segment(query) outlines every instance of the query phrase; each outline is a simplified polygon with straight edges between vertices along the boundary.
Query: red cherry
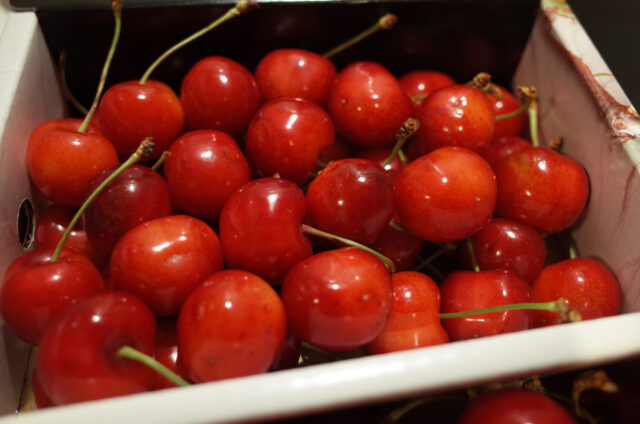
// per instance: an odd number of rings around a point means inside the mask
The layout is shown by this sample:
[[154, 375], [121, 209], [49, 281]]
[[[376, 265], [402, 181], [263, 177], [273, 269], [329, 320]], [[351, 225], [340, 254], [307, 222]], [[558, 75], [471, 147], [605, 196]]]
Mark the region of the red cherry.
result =
[[[471, 236], [471, 240], [477, 264], [481, 270], [500, 269], [505, 269], [513, 272], [526, 282], [532, 283], [542, 270], [545, 264], [546, 254], [546, 247], [545, 242], [540, 233], [525, 224], [503, 218], [493, 218], [487, 225]], [[466, 269], [472, 269], [473, 267], [467, 243], [460, 243], [460, 263]]]
[[218, 238], [212, 229], [204, 222], [186, 215], [172, 215], [151, 220], [139, 225], [128, 232], [118, 241], [113, 251], [110, 266], [110, 273], [113, 284], [119, 289], [133, 293], [142, 300], [159, 316], [169, 316], [177, 313], [184, 301], [197, 285], [210, 275], [223, 267], [222, 253]]
[[136, 80], [118, 83], [109, 88], [104, 94], [98, 108], [100, 130], [114, 145], [120, 157], [126, 158], [136, 150], [142, 140], [148, 137], [153, 137], [154, 149], [151, 153], [150, 157], [159, 157], [182, 132], [184, 124], [184, 112], [179, 99], [170, 87], [164, 83], [159, 81], [148, 80], [143, 84]]
[[[450, 274], [440, 286], [442, 299], [441, 312], [445, 313], [476, 310], [501, 305], [529, 302], [530, 296], [530, 288], [528, 284], [517, 277], [515, 273], [503, 270], [491, 270], [487, 271], [456, 271]], [[464, 318], [443, 319], [443, 324], [452, 340], [461, 340], [479, 337], [483, 337], [528, 329], [530, 325], [530, 315], [528, 310], [511, 310], [506, 311], [475, 315]]]
[[307, 50], [295, 49], [278, 49], [270, 52], [261, 59], [256, 68], [255, 77], [263, 97], [267, 101], [282, 97], [302, 98], [313, 102], [321, 106], [325, 105], [337, 72], [335, 67], [331, 61], [321, 55]]
[[445, 147], [436, 150], [413, 161], [405, 168], [396, 179], [396, 209], [403, 224], [413, 234], [425, 240], [436, 242], [450, 242], [464, 239], [477, 231], [487, 223], [493, 214], [497, 195], [496, 179], [491, 167], [476, 153], [460, 147]]
[[249, 165], [244, 155], [232, 137], [225, 133], [213, 130], [195, 130], [187, 133], [178, 138], [171, 146], [170, 151], [171, 155], [164, 164], [164, 173], [174, 206], [187, 213], [206, 220], [217, 221], [222, 208], [229, 197], [235, 190], [250, 180], [251, 176]]
[[[38, 214], [37, 223], [35, 233], [35, 243], [38, 248], [54, 250], [76, 212], [73, 208], [68, 208], [56, 204], [52, 204]], [[64, 246], [75, 250], [83, 254], [99, 269], [108, 264], [109, 256], [99, 252], [91, 245], [88, 239], [87, 234], [82, 226], [76, 225], [70, 234]]]
[[280, 98], [271, 101], [260, 108], [251, 121], [246, 134], [246, 148], [247, 156], [253, 167], [259, 175], [272, 176], [276, 174], [297, 184], [304, 185], [315, 169], [320, 152], [332, 144], [335, 137], [335, 129], [330, 117], [320, 106], [308, 100], [288, 98]]
[[298, 186], [288, 180], [272, 178], [261, 178], [250, 182], [239, 189], [229, 198], [222, 211], [219, 224], [220, 239], [227, 268], [243, 269], [256, 274], [274, 286], [281, 284], [287, 273], [296, 263], [312, 254], [311, 243], [301, 232], [301, 224], [306, 212], [306, 204], [304, 194]]
[[283, 344], [279, 352], [269, 370], [274, 371], [288, 369], [296, 367], [299, 361], [302, 347], [302, 342], [295, 334], [288, 324]]
[[266, 372], [274, 361], [283, 344], [287, 326], [284, 308], [278, 295], [272, 287], [256, 275], [241, 270], [226, 270], [214, 274], [205, 280], [186, 300], [178, 318], [178, 342], [180, 363], [189, 379], [195, 382], [211, 381]]
[[345, 159], [353, 156], [354, 154], [353, 147], [349, 144], [342, 138], [336, 134], [333, 144], [324, 149], [320, 153], [317, 160], [323, 164], [327, 164], [333, 161], [340, 159]]
[[384, 148], [370, 149], [360, 150], [357, 155], [356, 158], [367, 159], [379, 163], [390, 176], [395, 180], [396, 177], [404, 167], [404, 165], [397, 154], [391, 161], [383, 166], [387, 159], [392, 154], [393, 148], [391, 147]]
[[515, 136], [502, 136], [504, 137], [493, 138], [487, 147], [480, 152], [481, 155], [494, 169], [498, 162], [507, 157], [513, 153], [532, 147], [531, 143], [521, 137]]
[[[532, 301], [537, 302], [553, 301], [561, 297], [568, 301], [569, 306], [577, 309], [583, 320], [592, 319], [619, 314], [621, 306], [621, 291], [617, 279], [608, 269], [596, 260], [588, 258], [574, 258], [565, 260], [546, 266], [532, 285]], [[541, 311], [535, 311], [534, 318], [534, 326], [539, 327], [559, 323], [559, 316], [551, 312]]]
[[419, 257], [423, 247], [424, 241], [405, 231], [399, 230], [386, 224], [382, 229], [375, 241], [369, 246], [373, 249], [390, 259], [398, 270], [410, 270]]
[[100, 273], [85, 256], [72, 249], [63, 248], [57, 261], [51, 262], [54, 249], [39, 249], [26, 253], [19, 257], [10, 265], [5, 273], [0, 291], [0, 310], [5, 323], [16, 335], [29, 344], [38, 345], [46, 328], [50, 322], [79, 300], [103, 290], [104, 284]]
[[392, 304], [392, 290], [390, 274], [384, 264], [372, 254], [357, 248], [341, 248], [318, 253], [298, 263], [288, 274], [283, 284], [281, 294], [289, 322], [294, 332], [300, 339], [322, 349], [334, 351], [348, 350], [363, 346], [372, 341], [383, 328]]
[[402, 76], [399, 80], [401, 86], [412, 102], [414, 116], [416, 116], [427, 95], [437, 89], [456, 84], [455, 80], [446, 74], [437, 71], [421, 70], [412, 71]]
[[[496, 84], [492, 84], [501, 97], [500, 99], [490, 94], [486, 94], [492, 104], [495, 116], [502, 115], [518, 110], [522, 105], [509, 90]], [[527, 117], [526, 113], [521, 113], [513, 117], [507, 119], [495, 121], [493, 139], [508, 136], [518, 136], [522, 135], [524, 128], [527, 123]]]
[[[110, 254], [118, 240], [128, 231], [142, 223], [157, 218], [171, 214], [171, 203], [166, 182], [162, 177], [149, 168], [134, 164], [126, 169], [113, 180], [95, 197], [82, 216], [83, 224], [89, 240], [98, 251], [105, 254]], [[107, 178], [117, 169], [110, 168], [103, 171], [94, 178], [88, 188], [87, 193], [91, 193]]]
[[378, 236], [383, 227], [387, 225], [394, 213], [394, 184], [392, 178], [384, 171], [380, 165], [370, 160], [353, 158], [340, 160], [331, 163], [319, 173], [309, 186], [306, 197], [308, 206], [308, 215], [310, 219], [319, 229], [368, 245], [372, 243]]
[[426, 275], [411, 271], [406, 271], [392, 274], [393, 296], [393, 302], [388, 319], [383, 329], [378, 335], [368, 346], [369, 352], [377, 354], [410, 349], [441, 344], [449, 342], [449, 337], [442, 325], [439, 317], [440, 303], [440, 291], [436, 283]]
[[[169, 318], [162, 318], [157, 320], [157, 328], [154, 353], [154, 358], [163, 365], [173, 372], [185, 378], [179, 366], [178, 355], [177, 321], [174, 316]], [[154, 385], [154, 389], [175, 388], [176, 384], [160, 374], [156, 372], [156, 377]]]
[[37, 366], [40, 383], [53, 402], [60, 405], [148, 391], [152, 388], [155, 376], [153, 371], [145, 365], [133, 361], [117, 358], [117, 352], [122, 346], [127, 345], [152, 356], [156, 329], [155, 318], [150, 310], [139, 300], [130, 294], [116, 291], [104, 291], [77, 303], [70, 308], [47, 328], [39, 348]]
[[420, 126], [413, 138], [413, 143], [420, 153], [424, 154], [445, 146], [460, 146], [478, 152], [487, 146], [492, 138], [495, 120], [491, 103], [483, 92], [467, 85], [457, 84], [456, 85], [444, 87], [434, 91], [426, 98], [417, 116]]
[[583, 168], [577, 161], [545, 147], [532, 147], [514, 153], [497, 164], [495, 170], [498, 183], [498, 197], [496, 207], [496, 215], [526, 223], [544, 233], [555, 233], [568, 228], [579, 218], [585, 206], [589, 190], [588, 178]]
[[31, 385], [33, 393], [35, 403], [38, 409], [42, 409], [50, 407], [55, 405], [49, 396], [44, 390], [39, 380], [37, 367], [33, 373], [31, 379]]
[[182, 81], [180, 98], [183, 106], [188, 125], [193, 129], [212, 129], [225, 132], [235, 137], [241, 134], [247, 127], [250, 120], [261, 104], [261, 93], [253, 76], [245, 67], [230, 59], [218, 56], [212, 56], [202, 59], [196, 63], [187, 74]]
[[388, 70], [381, 65], [373, 62], [356, 62], [349, 65], [338, 74], [328, 99], [327, 108], [334, 122], [337, 132], [348, 141], [362, 147], [381, 147], [393, 144], [395, 135], [411, 113], [411, 103], [398, 81]]

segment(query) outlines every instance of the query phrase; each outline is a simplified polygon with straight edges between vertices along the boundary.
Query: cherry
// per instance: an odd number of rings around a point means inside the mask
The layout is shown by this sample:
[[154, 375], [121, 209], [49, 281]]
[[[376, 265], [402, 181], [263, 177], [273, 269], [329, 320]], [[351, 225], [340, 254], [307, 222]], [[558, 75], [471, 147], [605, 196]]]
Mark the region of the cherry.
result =
[[213, 274], [194, 290], [184, 303], [178, 318], [178, 349], [180, 361], [186, 375], [194, 382], [211, 381], [266, 372], [275, 360], [283, 344], [287, 325], [284, 307], [278, 295], [270, 285], [254, 274], [239, 270], [225, 270]]
[[[118, 240], [128, 231], [142, 223], [157, 218], [171, 214], [172, 208], [167, 185], [163, 178], [151, 169], [144, 166], [133, 164], [116, 177], [95, 197], [84, 212], [82, 217], [85, 230], [91, 245], [103, 254], [110, 254]], [[116, 168], [110, 168], [103, 171], [94, 178], [87, 190], [87, 194], [91, 193], [108, 177], [114, 172]]]
[[44, 333], [38, 354], [37, 366], [40, 383], [53, 402], [60, 405], [148, 391], [152, 388], [155, 376], [152, 370], [135, 362], [119, 358], [115, 355], [122, 345], [129, 345], [148, 354], [152, 354], [156, 329], [155, 318], [146, 305], [129, 293], [114, 291], [105, 291], [96, 294], [72, 306], [49, 326]]
[[518, 136], [504, 136], [500, 137], [495, 137], [490, 141], [489, 145], [480, 152], [481, 155], [494, 169], [498, 162], [512, 154], [512, 153], [532, 147], [531, 143], [524, 139]]
[[439, 317], [440, 303], [440, 291], [436, 283], [426, 275], [411, 271], [405, 271], [392, 274], [393, 296], [393, 302], [388, 319], [382, 330], [374, 340], [368, 344], [369, 351], [374, 354], [405, 350], [445, 343], [449, 342], [449, 337], [442, 325]]
[[419, 257], [425, 242], [410, 233], [401, 229], [386, 225], [382, 229], [375, 240], [371, 243], [370, 247], [387, 257], [393, 262], [397, 270], [404, 271], [409, 270], [414, 264]]
[[577, 420], [562, 406], [550, 398], [542, 394], [524, 389], [499, 389], [482, 394], [467, 405], [456, 424], [482, 424], [486, 423], [499, 424], [578, 424]]
[[411, 114], [411, 102], [402, 89], [397, 79], [383, 66], [374, 62], [354, 62], [342, 70], [337, 76], [327, 102], [327, 109], [333, 120], [338, 133], [348, 141], [362, 147], [380, 147], [392, 145], [396, 133]]
[[[546, 253], [546, 247], [545, 242], [539, 232], [525, 224], [516, 221], [500, 218], [494, 218], [486, 225], [470, 237], [477, 264], [481, 270], [498, 269], [505, 269], [513, 272], [526, 282], [532, 283], [540, 273], [545, 265]], [[464, 269], [474, 269], [467, 242], [460, 244], [460, 263]], [[549, 300], [556, 300], [558, 296]]]
[[[440, 286], [442, 301], [441, 312], [445, 313], [463, 311], [468, 311], [495, 306], [528, 302], [530, 298], [530, 288], [528, 284], [517, 277], [515, 273], [504, 270], [490, 270], [486, 271], [453, 271]], [[530, 325], [530, 311], [522, 310], [509, 310], [476, 315], [463, 318], [444, 319], [443, 324], [452, 341], [500, 334], [528, 329]]]
[[498, 197], [496, 207], [496, 214], [502, 217], [519, 221], [531, 226], [543, 233], [555, 233], [568, 228], [579, 218], [585, 206], [589, 191], [588, 178], [582, 166], [576, 161], [546, 147], [531, 147], [512, 154], [496, 165], [495, 172], [498, 182]]
[[249, 182], [233, 193], [223, 208], [219, 223], [220, 240], [227, 268], [241, 269], [254, 273], [273, 285], [281, 284], [289, 270], [298, 262], [312, 254], [311, 243], [301, 232], [301, 224], [306, 212], [306, 204], [304, 194], [298, 186], [288, 180], [273, 178], [261, 178]]
[[[567, 300], [569, 306], [577, 309], [582, 319], [586, 320], [619, 314], [621, 306], [621, 291], [617, 279], [604, 265], [591, 258], [578, 257], [576, 258], [568, 259], [546, 266], [531, 286], [532, 294], [532, 301], [545, 301], [562, 297]], [[536, 311], [534, 315], [534, 326], [538, 327], [559, 323], [559, 318], [555, 314], [543, 311]]]
[[416, 70], [405, 74], [399, 79], [399, 83], [412, 102], [414, 117], [418, 113], [426, 97], [433, 91], [443, 87], [450, 86], [456, 84], [455, 80], [448, 75], [442, 72], [427, 70]]
[[[69, 208], [55, 204], [51, 204], [45, 209], [39, 213], [35, 233], [35, 243], [36, 247], [44, 249], [55, 249], [76, 212], [73, 208]], [[81, 227], [76, 226], [71, 232], [64, 245], [65, 247], [73, 249], [83, 254], [99, 269], [101, 269], [108, 264], [108, 256], [96, 250], [89, 241], [86, 231]]]
[[309, 186], [306, 196], [308, 207], [308, 216], [312, 223], [321, 229], [366, 245], [371, 244], [378, 236], [383, 227], [387, 225], [394, 213], [394, 184], [392, 179], [382, 168], [379, 164], [369, 160], [353, 158], [335, 161], [322, 170]]
[[476, 88], [461, 84], [457, 84], [438, 89], [430, 93], [425, 100], [417, 116], [420, 126], [413, 139], [414, 146], [420, 153], [424, 154], [445, 146], [459, 146], [478, 152], [488, 145], [493, 135], [495, 121], [492, 106], [485, 93]]
[[363, 346], [372, 341], [383, 328], [392, 304], [392, 293], [391, 278], [389, 272], [383, 263], [373, 255], [359, 248], [346, 247], [315, 254], [299, 262], [287, 275], [282, 287], [281, 296], [292, 329], [299, 338], [319, 348], [334, 351], [348, 350]]
[[[499, 85], [492, 84], [492, 88], [497, 92], [497, 95], [486, 94], [491, 102], [496, 116], [503, 115], [517, 111], [523, 106], [520, 102], [510, 91]], [[507, 119], [496, 120], [494, 126], [493, 139], [508, 136], [521, 136], [527, 123], [526, 114], [520, 113]]]
[[316, 53], [307, 50], [297, 49], [278, 49], [270, 52], [261, 59], [255, 70], [255, 77], [263, 98], [267, 101], [282, 97], [301, 98], [311, 101], [321, 106], [325, 105], [337, 71], [333, 63], [328, 59]]
[[39, 380], [37, 367], [33, 372], [31, 378], [31, 386], [33, 393], [35, 404], [38, 409], [42, 409], [50, 407], [55, 406], [55, 405], [49, 396], [44, 390]]
[[169, 151], [171, 155], [164, 164], [164, 173], [174, 206], [187, 213], [202, 219], [214, 221], [218, 220], [222, 208], [229, 197], [235, 190], [249, 181], [251, 177], [251, 172], [247, 160], [233, 138], [223, 132], [212, 130], [195, 130], [187, 133], [178, 138], [172, 145]]
[[308, 100], [288, 98], [280, 98], [271, 101], [262, 106], [251, 120], [246, 136], [246, 148], [247, 156], [253, 167], [259, 175], [270, 176], [277, 174], [299, 185], [305, 184], [315, 169], [320, 152], [328, 147], [333, 143], [335, 136], [335, 129], [330, 117], [320, 106]]
[[379, 163], [390, 176], [395, 180], [395, 178], [405, 166], [399, 156], [395, 155], [391, 161], [386, 161], [393, 154], [393, 148], [389, 147], [384, 148], [368, 149], [360, 150], [356, 156], [357, 158], [366, 159]]
[[494, 211], [497, 193], [496, 178], [490, 166], [475, 152], [456, 146], [437, 149], [411, 162], [396, 179], [396, 193], [395, 197], [397, 212], [403, 225], [412, 233], [422, 239], [435, 242], [449, 242], [461, 240], [471, 235], [487, 224]]
[[235, 137], [244, 132], [253, 116], [258, 109], [262, 101], [261, 94], [254, 77], [244, 66], [230, 59], [219, 56], [211, 56], [200, 60], [192, 67], [182, 81], [180, 98], [183, 106], [188, 126], [192, 129], [212, 129], [225, 132]]
[[[156, 321], [157, 328], [154, 351], [154, 359], [163, 365], [176, 374], [182, 374], [179, 366], [178, 355], [177, 320], [174, 316], [169, 318], [161, 318]], [[155, 390], [176, 387], [176, 384], [159, 373], [157, 373], [154, 385]]]
[[343, 138], [336, 134], [333, 144], [322, 150], [318, 157], [319, 166], [323, 167], [333, 161], [340, 159], [345, 159], [354, 156], [354, 151], [353, 146], [346, 142]]
[[268, 371], [275, 371], [293, 368], [298, 365], [302, 348], [302, 342], [295, 334], [289, 325], [287, 325], [287, 329], [282, 347]]
[[159, 316], [168, 316], [178, 313], [183, 302], [196, 286], [208, 276], [222, 268], [223, 264], [222, 253], [217, 235], [207, 224], [196, 218], [185, 215], [171, 215], [144, 222], [123, 235], [114, 247], [110, 264], [110, 273], [113, 284], [119, 289], [133, 293], [143, 301]]
[[0, 310], [5, 323], [16, 335], [29, 344], [38, 345], [46, 328], [51, 321], [76, 302], [102, 290], [104, 286], [102, 276], [88, 258], [73, 249], [63, 248], [57, 260], [52, 262], [53, 248], [42, 248], [23, 254], [12, 262], [5, 273], [0, 291]]

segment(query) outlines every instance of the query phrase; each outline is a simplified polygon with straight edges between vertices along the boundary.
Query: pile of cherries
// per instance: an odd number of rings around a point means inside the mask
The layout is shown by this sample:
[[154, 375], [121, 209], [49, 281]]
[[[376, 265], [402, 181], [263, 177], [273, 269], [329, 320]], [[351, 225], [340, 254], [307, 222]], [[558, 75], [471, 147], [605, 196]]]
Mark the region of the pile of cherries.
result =
[[[153, 357], [189, 382], [200, 383], [296, 366], [302, 344], [331, 353], [365, 348], [372, 355], [557, 324], [561, 315], [550, 310], [507, 310], [457, 318], [445, 314], [517, 303], [544, 302], [576, 311], [584, 320], [614, 314], [620, 310], [620, 290], [614, 276], [595, 260], [576, 257], [549, 264], [544, 238], [570, 229], [583, 212], [589, 192], [587, 175], [579, 163], [551, 148], [534, 145], [524, 137], [528, 124], [525, 100], [481, 77], [466, 85], [436, 71], [417, 70], [397, 78], [378, 62], [358, 61], [339, 70], [323, 55], [300, 49], [278, 49], [266, 54], [253, 72], [229, 57], [203, 57], [184, 77], [178, 97], [166, 83], [145, 78], [113, 85], [104, 93], [91, 123], [71, 118], [48, 121], [35, 128], [28, 143], [28, 169], [35, 187], [51, 204], [39, 214], [36, 235], [37, 248], [18, 258], [5, 273], [0, 293], [0, 311], [5, 322], [21, 339], [39, 348], [34, 384], [39, 406], [59, 405], [168, 387], [175, 384], [140, 362], [124, 358], [123, 346]], [[151, 167], [133, 163], [105, 185], [105, 181], [147, 138], [152, 138], [153, 147], [144, 159]], [[93, 197], [62, 249], [55, 249], [77, 210], [101, 183], [105, 188]], [[444, 255], [456, 257], [456, 269], [435, 269], [433, 258]]]

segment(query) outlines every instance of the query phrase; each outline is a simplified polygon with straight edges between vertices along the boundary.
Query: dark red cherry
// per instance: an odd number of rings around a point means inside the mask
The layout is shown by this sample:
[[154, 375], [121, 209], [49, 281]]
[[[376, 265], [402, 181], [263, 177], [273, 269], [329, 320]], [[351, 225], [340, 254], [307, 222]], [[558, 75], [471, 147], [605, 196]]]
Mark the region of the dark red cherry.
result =
[[456, 84], [454, 79], [442, 72], [426, 70], [416, 70], [403, 75], [398, 81], [407, 95], [411, 100], [415, 117], [427, 95], [436, 89]]
[[480, 153], [481, 155], [494, 169], [498, 162], [512, 154], [512, 153], [532, 147], [530, 142], [518, 136], [504, 136], [498, 138], [494, 137], [486, 148], [483, 149]]
[[[493, 106], [495, 116], [506, 114], [518, 110], [522, 105], [518, 99], [508, 90], [496, 84], [491, 84], [497, 91], [500, 98], [487, 93], [487, 95]], [[508, 136], [521, 136], [525, 126], [528, 122], [526, 113], [521, 113], [513, 117], [506, 119], [495, 121], [493, 139]]]

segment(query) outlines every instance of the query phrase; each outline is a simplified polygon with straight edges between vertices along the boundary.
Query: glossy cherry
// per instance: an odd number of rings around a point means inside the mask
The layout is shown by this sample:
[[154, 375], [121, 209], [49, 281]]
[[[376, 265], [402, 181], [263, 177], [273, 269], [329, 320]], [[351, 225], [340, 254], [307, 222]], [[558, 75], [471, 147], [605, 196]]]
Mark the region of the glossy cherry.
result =
[[449, 342], [449, 336], [443, 327], [439, 317], [440, 305], [440, 291], [436, 283], [430, 278], [424, 274], [411, 271], [405, 271], [392, 274], [393, 296], [393, 302], [388, 319], [382, 330], [374, 340], [368, 344], [368, 348], [371, 353], [385, 353], [441, 344]]
[[392, 304], [392, 286], [389, 272], [383, 263], [373, 255], [361, 249], [348, 247], [318, 253], [298, 263], [288, 274], [283, 284], [281, 294], [289, 322], [295, 334], [301, 339], [319, 348], [334, 351], [348, 350], [363, 346], [372, 341], [383, 328]]
[[166, 316], [176, 314], [187, 297], [197, 285], [214, 272], [222, 269], [223, 261], [220, 243], [216, 234], [207, 224], [196, 218], [185, 215], [171, 215], [165, 217], [153, 219], [137, 226], [125, 234], [114, 247], [110, 265], [110, 276], [115, 287], [133, 293], [148, 305], [157, 316]]
[[225, 132], [235, 137], [244, 132], [253, 116], [262, 102], [260, 91], [253, 75], [242, 65], [230, 59], [218, 56], [211, 56], [200, 60], [192, 67], [182, 81], [180, 97], [184, 110], [187, 124], [192, 129], [212, 129]]
[[257, 65], [255, 72], [255, 77], [263, 97], [267, 101], [282, 97], [300, 98], [311, 101], [321, 106], [325, 105], [337, 72], [334, 64], [328, 59], [316, 53], [307, 50], [297, 49], [276, 49], [266, 54]]
[[404, 74], [399, 80], [400, 85], [411, 100], [415, 117], [420, 109], [425, 99], [431, 92], [440, 88], [456, 84], [455, 80], [448, 75], [442, 72], [429, 70], [416, 70]]
[[[497, 96], [486, 94], [492, 104], [495, 116], [504, 115], [517, 110], [522, 106], [521, 102], [508, 90], [501, 86], [492, 83], [492, 87], [497, 91]], [[521, 113], [510, 118], [501, 120], [496, 120], [494, 126], [493, 139], [508, 136], [521, 136], [527, 122], [527, 117], [526, 113]]]
[[320, 106], [308, 100], [289, 98], [278, 98], [267, 103], [261, 107], [252, 119], [247, 131], [245, 148], [247, 156], [255, 171], [260, 175], [268, 177], [277, 174], [300, 185], [304, 185], [316, 168], [319, 153], [333, 144], [335, 136], [335, 129], [330, 117]]
[[[442, 299], [441, 312], [445, 313], [452, 312], [468, 311], [501, 305], [530, 302], [530, 288], [528, 284], [517, 277], [515, 273], [503, 270], [490, 270], [488, 271], [455, 271], [447, 277], [440, 287]], [[531, 324], [530, 312], [526, 310], [510, 310], [469, 316], [465, 318], [458, 318], [444, 319], [443, 324], [452, 340], [461, 340], [489, 336], [528, 329]]]
[[392, 145], [396, 134], [411, 113], [411, 101], [404, 92], [397, 79], [383, 66], [374, 62], [354, 62], [343, 69], [337, 76], [327, 103], [327, 109], [333, 120], [336, 127], [336, 131], [349, 142], [362, 147], [380, 147]]
[[148, 355], [153, 355], [154, 342], [156, 329], [155, 317], [146, 305], [129, 293], [114, 291], [104, 291], [75, 304], [51, 324], [45, 332], [38, 353], [37, 367], [41, 386], [54, 403], [60, 405], [143, 392], [151, 389], [155, 378], [154, 371], [140, 363], [117, 357], [117, 352], [121, 346], [128, 345]]
[[[620, 313], [621, 303], [621, 289], [615, 276], [602, 263], [590, 258], [579, 257], [565, 260], [546, 266], [532, 285], [532, 301], [539, 302], [548, 301], [562, 297], [567, 300], [569, 306], [577, 309], [582, 319], [585, 320], [614, 315]], [[559, 322], [558, 316], [550, 312], [540, 311], [534, 311], [534, 326], [538, 327], [555, 324]]]
[[[410, 270], [420, 256], [424, 244], [423, 240], [406, 231], [392, 227], [391, 225], [385, 225], [382, 229], [375, 240], [368, 246], [379, 252], [390, 259], [394, 264], [397, 270], [402, 271]], [[397, 221], [397, 217], [392, 220]]]
[[164, 172], [173, 205], [181, 211], [205, 220], [217, 221], [223, 206], [232, 193], [251, 179], [251, 172], [247, 160], [233, 138], [227, 134], [216, 130], [195, 130], [182, 135], [171, 146], [169, 151], [171, 155], [164, 164]]
[[493, 138], [487, 147], [480, 151], [481, 155], [494, 169], [498, 162], [512, 154], [512, 153], [532, 147], [530, 142], [518, 136], [502, 136], [504, 137]]
[[385, 147], [387, 148], [365, 149], [359, 151], [356, 156], [357, 158], [366, 159], [379, 163], [390, 176], [394, 179], [401, 171], [405, 166], [396, 154], [390, 162], [386, 163], [392, 153], [393, 149], [392, 147]]
[[459, 147], [445, 147], [436, 150], [413, 161], [405, 168], [396, 179], [396, 194], [395, 198], [397, 212], [403, 224], [411, 233], [425, 240], [436, 242], [449, 242], [461, 240], [476, 232], [485, 225], [493, 215], [497, 195], [496, 178], [489, 164], [475, 152]]
[[226, 266], [230, 268], [242, 269], [256, 274], [271, 284], [276, 285], [281, 284], [289, 270], [298, 262], [312, 254], [311, 243], [301, 232], [301, 223], [306, 213], [306, 203], [304, 194], [298, 186], [288, 180], [273, 178], [261, 178], [250, 182], [239, 189], [229, 198], [222, 211], [219, 223], [219, 233]]
[[287, 320], [282, 302], [273, 288], [261, 278], [249, 272], [238, 270], [226, 270], [214, 274], [205, 280], [186, 300], [178, 318], [178, 350], [181, 365], [189, 379], [195, 382], [211, 381], [266, 372], [272, 364], [280, 351], [286, 334]]

